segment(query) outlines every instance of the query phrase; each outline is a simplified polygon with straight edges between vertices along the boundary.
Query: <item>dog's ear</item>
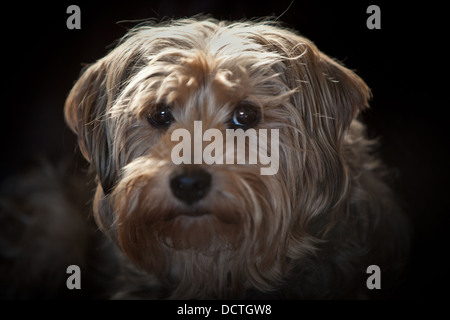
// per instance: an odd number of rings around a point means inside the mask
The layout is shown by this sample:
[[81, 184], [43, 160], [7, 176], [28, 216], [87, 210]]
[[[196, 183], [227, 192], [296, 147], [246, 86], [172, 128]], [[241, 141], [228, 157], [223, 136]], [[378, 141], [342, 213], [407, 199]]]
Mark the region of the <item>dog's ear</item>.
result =
[[325, 212], [339, 202], [343, 198], [348, 186], [348, 176], [341, 148], [351, 123], [360, 111], [367, 107], [370, 96], [370, 90], [363, 80], [353, 72], [320, 51], [311, 41], [288, 30], [277, 28], [266, 27], [253, 37], [267, 49], [275, 52], [280, 55], [279, 62], [273, 66], [292, 93], [290, 98], [296, 112], [291, 116], [297, 127], [294, 133], [298, 138], [298, 148], [305, 151], [299, 159], [308, 192], [304, 193], [304, 208], [310, 208], [314, 214], [304, 216], [309, 218], [319, 212]]
[[306, 39], [300, 38], [302, 42], [298, 45], [298, 49], [303, 51], [299, 53], [299, 58], [294, 59], [295, 67], [292, 69], [297, 71], [296, 79], [299, 81], [299, 93], [301, 101], [300, 106], [308, 106], [302, 110], [305, 118], [310, 125], [308, 128], [313, 136], [319, 134], [326, 137], [331, 142], [335, 142], [337, 146], [342, 140], [344, 134], [352, 121], [360, 111], [367, 107], [371, 94], [369, 88], [363, 80], [355, 73], [329, 57], [317, 49], [315, 45]]
[[265, 27], [259, 34], [252, 37], [267, 48], [281, 54], [282, 67], [275, 70], [280, 74], [285, 74], [285, 79], [287, 86], [297, 92], [292, 97], [295, 105], [299, 107], [299, 111], [304, 123], [309, 124], [305, 128], [311, 136], [319, 135], [338, 145], [350, 124], [357, 114], [366, 107], [371, 96], [370, 90], [363, 80], [352, 71], [323, 53], [309, 40], [290, 31], [277, 28]]
[[65, 107], [64, 112], [66, 121], [73, 132], [77, 134], [79, 146], [83, 155], [94, 167], [102, 187], [105, 194], [108, 194], [113, 188], [115, 181], [115, 172], [109, 150], [111, 149], [105, 117], [106, 110], [109, 102], [109, 94], [106, 87], [107, 64], [102, 60], [100, 60], [94, 64], [87, 67], [72, 89], [65, 103]]
[[320, 66], [315, 72], [320, 72], [316, 76], [317, 90], [316, 94], [322, 95], [320, 100], [321, 104], [319, 114], [323, 116], [328, 125], [331, 120], [335, 136], [340, 141], [347, 128], [358, 113], [368, 107], [368, 102], [371, 96], [370, 90], [366, 84], [357, 74], [331, 58], [320, 52], [318, 57]]
[[309, 125], [307, 128], [313, 136], [320, 134], [338, 145], [350, 124], [359, 112], [368, 106], [368, 101], [371, 96], [370, 90], [364, 81], [352, 71], [323, 53], [310, 41], [301, 37], [296, 37], [288, 62], [290, 72], [296, 73], [290, 77], [297, 82], [290, 87], [299, 88], [296, 97], [302, 115]]

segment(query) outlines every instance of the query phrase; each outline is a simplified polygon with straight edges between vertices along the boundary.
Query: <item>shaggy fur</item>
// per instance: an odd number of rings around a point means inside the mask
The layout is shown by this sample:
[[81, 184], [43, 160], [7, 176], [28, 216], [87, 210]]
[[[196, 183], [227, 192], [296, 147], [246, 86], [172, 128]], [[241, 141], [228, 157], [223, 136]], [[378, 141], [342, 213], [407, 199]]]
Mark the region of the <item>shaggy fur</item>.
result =
[[[340, 298], [363, 297], [368, 293], [366, 268], [372, 263], [381, 267], [384, 286], [389, 270], [396, 270], [404, 263], [408, 247], [407, 223], [395, 202], [391, 191], [383, 179], [382, 164], [373, 154], [374, 143], [366, 138], [363, 124], [355, 119], [368, 105], [370, 90], [360, 77], [323, 53], [309, 40], [272, 22], [224, 22], [213, 20], [185, 19], [157, 25], [144, 25], [131, 30], [109, 54], [86, 68], [68, 96], [65, 107], [66, 122], [77, 135], [81, 151], [90, 164], [97, 184], [93, 207], [96, 223], [123, 253], [135, 276], [115, 297], [223, 298], [278, 297], [315, 298]], [[183, 128], [193, 132], [193, 121], [202, 120], [203, 130], [214, 127], [224, 133], [236, 107], [243, 102], [253, 105], [259, 112], [259, 120], [254, 129], [278, 129], [280, 134], [280, 169], [276, 175], [260, 175], [260, 165], [191, 165], [205, 170], [212, 175], [211, 189], [204, 198], [190, 206], [175, 198], [169, 184], [170, 178], [180, 167], [171, 162], [171, 151], [175, 144], [170, 138], [174, 129]], [[151, 127], [146, 116], [162, 103], [170, 106], [174, 120], [167, 129]]]

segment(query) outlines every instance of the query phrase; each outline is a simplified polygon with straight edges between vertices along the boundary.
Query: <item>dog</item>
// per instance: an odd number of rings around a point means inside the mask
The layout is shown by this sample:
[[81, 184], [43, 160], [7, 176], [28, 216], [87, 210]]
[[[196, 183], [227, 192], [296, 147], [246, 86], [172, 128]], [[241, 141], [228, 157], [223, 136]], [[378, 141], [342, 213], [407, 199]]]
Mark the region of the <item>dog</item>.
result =
[[[157, 23], [142, 24], [129, 31], [106, 56], [86, 67], [68, 95], [64, 109], [66, 123], [76, 135], [81, 153], [89, 163], [96, 189], [92, 207], [96, 224], [117, 249], [123, 277], [129, 277], [112, 297], [192, 299], [239, 298], [301, 298], [310, 299], [365, 298], [377, 290], [369, 290], [367, 268], [374, 264], [381, 269], [382, 288], [386, 288], [390, 279], [395, 279], [407, 261], [409, 242], [408, 222], [386, 180], [386, 170], [376, 153], [376, 141], [368, 139], [364, 125], [358, 115], [369, 106], [371, 91], [357, 74], [322, 52], [308, 39], [274, 21], [221, 21], [210, 18], [190, 18]], [[277, 170], [271, 174], [261, 174], [267, 163], [239, 163], [195, 161], [193, 153], [183, 149], [184, 162], [174, 164], [173, 155], [180, 140], [174, 139], [175, 132], [194, 133], [196, 123], [200, 123], [203, 130], [213, 129], [215, 134], [233, 132], [261, 134], [265, 130], [278, 139], [264, 150], [269, 156], [278, 153]], [[205, 152], [211, 138], [193, 143], [192, 148]], [[215, 150], [216, 159], [235, 151], [218, 146]], [[251, 139], [246, 135], [244, 157], [250, 157]]]

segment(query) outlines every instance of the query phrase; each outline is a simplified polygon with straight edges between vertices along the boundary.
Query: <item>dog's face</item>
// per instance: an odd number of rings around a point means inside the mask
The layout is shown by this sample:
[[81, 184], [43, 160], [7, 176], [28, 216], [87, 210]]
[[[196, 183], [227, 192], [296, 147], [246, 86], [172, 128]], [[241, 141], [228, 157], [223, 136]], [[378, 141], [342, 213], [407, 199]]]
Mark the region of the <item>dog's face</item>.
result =
[[[316, 240], [308, 231], [308, 224], [315, 218], [335, 208], [346, 195], [348, 179], [344, 153], [342, 147], [346, 131], [358, 111], [366, 105], [369, 94], [368, 88], [360, 78], [322, 53], [308, 40], [289, 31], [264, 23], [247, 23], [225, 24], [213, 20], [203, 21], [185, 20], [163, 26], [143, 27], [130, 32], [112, 52], [86, 69], [70, 93], [65, 106], [66, 121], [78, 136], [81, 150], [94, 169], [98, 179], [98, 187], [94, 207], [97, 223], [137, 266], [160, 277], [173, 279], [176, 286], [174, 294], [191, 296], [224, 295], [251, 287], [264, 291], [274, 288], [289, 271], [290, 263], [314, 250]], [[279, 169], [275, 174], [261, 175], [263, 164], [205, 164], [175, 164], [171, 153], [180, 141], [173, 139], [173, 133], [182, 128], [195, 136], [195, 121], [201, 121], [202, 130], [216, 129], [224, 135], [227, 129], [279, 130]], [[204, 150], [209, 142], [204, 142], [191, 147]]]

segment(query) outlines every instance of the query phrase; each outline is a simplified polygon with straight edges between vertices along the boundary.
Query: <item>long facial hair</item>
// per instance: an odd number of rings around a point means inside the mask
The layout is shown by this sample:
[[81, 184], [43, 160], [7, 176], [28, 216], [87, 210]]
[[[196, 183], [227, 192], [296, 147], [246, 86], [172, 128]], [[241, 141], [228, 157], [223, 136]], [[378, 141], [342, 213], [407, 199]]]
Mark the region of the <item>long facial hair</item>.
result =
[[[350, 125], [360, 110], [366, 107], [371, 92], [358, 76], [318, 50], [313, 43], [293, 32], [268, 22], [223, 23], [212, 19], [201, 21], [187, 19], [156, 26], [142, 26], [131, 31], [108, 55], [86, 68], [69, 95], [65, 108], [65, 116], [68, 124], [77, 135], [81, 150], [95, 171], [98, 183], [94, 204], [95, 217], [98, 224], [137, 266], [162, 278], [170, 279], [176, 285], [172, 297], [202, 297], [235, 295], [252, 286], [264, 292], [276, 288], [300, 258], [313, 254], [321, 240], [318, 234], [311, 234], [310, 225], [321, 217], [322, 231], [335, 222], [336, 213], [347, 205], [351, 186], [351, 179], [344, 149], [345, 139]], [[180, 169], [169, 160], [174, 143], [169, 137], [176, 128], [192, 129], [192, 121], [201, 120], [204, 128], [215, 128], [224, 132], [234, 106], [244, 99], [258, 108], [262, 116], [257, 128], [280, 130], [280, 169], [276, 175], [260, 176], [260, 165], [200, 165], [211, 173], [213, 181], [209, 195], [190, 208], [173, 198], [168, 181], [173, 171]], [[176, 120], [165, 132], [149, 126], [145, 115], [160, 102], [170, 104]]]

